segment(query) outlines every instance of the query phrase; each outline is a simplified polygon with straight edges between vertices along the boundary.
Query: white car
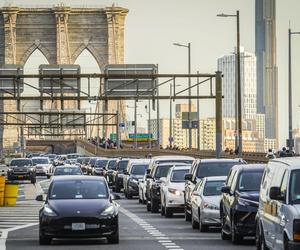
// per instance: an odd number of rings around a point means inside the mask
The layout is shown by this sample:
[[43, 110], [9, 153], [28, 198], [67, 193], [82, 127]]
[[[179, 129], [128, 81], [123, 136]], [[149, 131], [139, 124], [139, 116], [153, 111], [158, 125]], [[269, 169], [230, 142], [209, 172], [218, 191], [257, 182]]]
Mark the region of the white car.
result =
[[33, 156], [32, 161], [35, 167], [36, 171], [36, 175], [40, 175], [47, 176], [47, 178], [50, 178], [51, 171], [51, 167], [52, 165], [48, 157], [34, 157]]
[[146, 172], [142, 179], [139, 180], [139, 186], [138, 184], [139, 194], [139, 203], [146, 204], [146, 200], [147, 202], [146, 198], [145, 193], [146, 195], [146, 177], [147, 173]]
[[185, 165], [175, 164], [169, 171], [167, 177], [162, 177], [161, 180], [162, 181], [161, 186], [161, 215], [167, 217], [172, 217], [173, 213], [180, 212], [184, 212], [184, 201], [185, 179], [185, 175], [190, 171], [191, 165]]
[[209, 226], [214, 226], [221, 227], [220, 218], [220, 210], [221, 190], [224, 185], [227, 178], [226, 176], [220, 176], [218, 177], [206, 177], [202, 179], [196, 185], [191, 197], [192, 215], [192, 225], [193, 229], [199, 228], [201, 232], [205, 232], [209, 230]]

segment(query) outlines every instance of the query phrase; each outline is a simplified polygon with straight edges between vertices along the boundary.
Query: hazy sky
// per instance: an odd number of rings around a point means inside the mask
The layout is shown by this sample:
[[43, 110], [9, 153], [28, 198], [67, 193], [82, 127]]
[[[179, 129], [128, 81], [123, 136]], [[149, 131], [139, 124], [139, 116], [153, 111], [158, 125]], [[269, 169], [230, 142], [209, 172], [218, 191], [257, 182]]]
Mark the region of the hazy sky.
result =
[[[213, 73], [217, 68], [217, 58], [232, 52], [236, 42], [236, 26], [235, 19], [227, 18], [216, 18], [217, 13], [232, 13], [240, 9], [241, 21], [241, 43], [248, 52], [255, 52], [255, 13], [254, 8], [255, 0], [127, 0], [112, 1], [108, 0], [99, 1], [91, 0], [80, 1], [76, 0], [58, 1], [54, 0], [40, 0], [39, 4], [57, 4], [62, 2], [68, 5], [85, 6], [95, 6], [95, 2], [101, 6], [110, 5], [114, 3], [119, 6], [128, 8], [130, 11], [126, 19], [125, 40], [125, 63], [152, 63], [159, 64], [159, 73], [185, 73], [187, 69], [187, 49], [173, 46], [172, 42], [192, 43], [192, 72]], [[300, 20], [299, 16], [300, 6], [300, 0], [277, 0], [277, 54], [279, 73], [279, 127], [280, 144], [284, 144], [288, 133], [287, 123], [288, 119], [287, 114], [287, 61], [288, 43], [287, 36], [289, 20], [294, 31], [300, 31]], [[293, 87], [294, 127], [299, 127], [300, 119], [300, 99], [298, 95], [300, 91], [300, 74], [299, 70], [300, 60], [300, 35], [293, 37]], [[201, 117], [214, 116], [214, 101], [201, 101]], [[93, 72], [97, 70], [96, 64], [91, 61], [87, 55], [82, 55], [79, 61], [85, 71]], [[2, 4], [28, 5], [37, 6], [34, 0], [24, 0], [6, 1], [0, 0]], [[162, 108], [162, 117], [168, 117], [168, 108]], [[144, 114], [144, 104], [140, 103], [139, 113]], [[166, 95], [170, 87], [166, 86], [161, 92]], [[207, 89], [203, 88], [203, 94], [207, 93]], [[185, 80], [180, 84], [185, 85]], [[167, 103], [163, 106], [168, 107]]]

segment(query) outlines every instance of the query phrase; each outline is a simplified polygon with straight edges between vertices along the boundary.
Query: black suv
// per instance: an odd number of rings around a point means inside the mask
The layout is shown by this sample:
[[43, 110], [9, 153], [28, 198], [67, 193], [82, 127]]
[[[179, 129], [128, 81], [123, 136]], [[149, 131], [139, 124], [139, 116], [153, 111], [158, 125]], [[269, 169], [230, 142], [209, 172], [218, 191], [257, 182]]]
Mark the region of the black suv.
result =
[[120, 192], [120, 191], [123, 187], [123, 181], [124, 171], [127, 167], [129, 160], [130, 159], [121, 159], [123, 160], [119, 160], [116, 165], [116, 170], [113, 171], [112, 178], [112, 190], [116, 192]]
[[197, 183], [201, 179], [205, 177], [220, 176], [227, 176], [230, 170], [234, 165], [245, 164], [245, 161], [238, 159], [197, 159], [193, 164], [191, 169], [189, 173], [185, 175], [185, 180], [186, 180], [184, 197], [185, 199], [185, 217], [186, 221], [191, 221], [192, 216], [191, 203], [191, 197]]
[[161, 200], [161, 196], [160, 189], [161, 182], [160, 178], [165, 177], [167, 177], [170, 168], [174, 167], [174, 163], [164, 163], [160, 164], [155, 165], [155, 167], [150, 170], [148, 169], [146, 185], [146, 193], [147, 207], [147, 211], [151, 211], [153, 213], [158, 213], [160, 204]]
[[30, 180], [32, 184], [36, 183], [36, 173], [35, 168], [31, 159], [27, 158], [18, 158], [16, 159], [12, 159], [12, 161], [10, 163], [9, 168], [7, 174], [7, 179], [10, 180]]
[[222, 240], [231, 239], [232, 243], [236, 244], [240, 243], [244, 236], [255, 236], [256, 228], [255, 219], [258, 208], [260, 187], [261, 181], [265, 167], [265, 164], [251, 164], [247, 165], [234, 166], [231, 170], [226, 181], [225, 187], [222, 188], [222, 196], [220, 204], [220, 214], [222, 230], [221, 229]]

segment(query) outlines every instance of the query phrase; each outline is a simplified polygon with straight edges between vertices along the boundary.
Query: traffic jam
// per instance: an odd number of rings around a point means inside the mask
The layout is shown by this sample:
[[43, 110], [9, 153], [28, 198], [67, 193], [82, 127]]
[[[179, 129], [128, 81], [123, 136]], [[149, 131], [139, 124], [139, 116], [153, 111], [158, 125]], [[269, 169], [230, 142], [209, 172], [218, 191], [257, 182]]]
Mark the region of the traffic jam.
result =
[[112, 158], [88, 156], [77, 154], [60, 155], [37, 153], [28, 153], [26, 158], [13, 158], [8, 166], [7, 177], [8, 181], [27, 180], [34, 184], [38, 184], [36, 176], [44, 176], [43, 182], [48, 182], [47, 191], [36, 196], [36, 201], [42, 201], [43, 205], [39, 212], [39, 245], [50, 245], [53, 239], [62, 238], [106, 238], [108, 244], [118, 244], [120, 240], [119, 233], [119, 217], [120, 205], [117, 200], [134, 199], [144, 208], [145, 213], [158, 213], [165, 218], [165, 224], [177, 214], [195, 230], [202, 233], [219, 232], [221, 239], [243, 247], [243, 240], [250, 238], [257, 249], [300, 249], [300, 159], [294, 157], [273, 159], [267, 164], [249, 164], [241, 159], [197, 159], [187, 156], [158, 156], [142, 158]]

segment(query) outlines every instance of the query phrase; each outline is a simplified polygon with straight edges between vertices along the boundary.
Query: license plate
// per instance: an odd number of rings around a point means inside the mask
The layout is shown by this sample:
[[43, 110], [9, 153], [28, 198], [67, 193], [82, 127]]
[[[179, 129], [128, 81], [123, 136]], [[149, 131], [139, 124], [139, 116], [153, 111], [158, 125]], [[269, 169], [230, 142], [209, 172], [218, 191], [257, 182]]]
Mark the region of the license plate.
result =
[[72, 230], [76, 231], [77, 230], [85, 230], [85, 223], [72, 223]]

